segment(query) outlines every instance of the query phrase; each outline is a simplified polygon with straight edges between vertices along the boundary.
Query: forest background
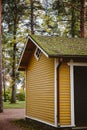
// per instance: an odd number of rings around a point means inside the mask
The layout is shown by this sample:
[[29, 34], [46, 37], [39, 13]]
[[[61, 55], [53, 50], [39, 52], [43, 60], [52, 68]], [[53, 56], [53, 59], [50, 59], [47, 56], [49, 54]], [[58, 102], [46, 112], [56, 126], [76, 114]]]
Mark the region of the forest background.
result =
[[2, 77], [3, 93], [3, 97], [4, 101], [8, 100], [12, 103], [16, 103], [16, 100], [18, 97], [17, 89], [19, 85], [22, 88], [20, 93], [22, 93], [21, 97], [22, 97], [24, 101], [24, 90], [25, 86], [24, 81], [24, 73], [22, 72], [18, 72], [17, 70], [20, 57], [23, 50], [24, 44], [26, 43], [26, 39], [29, 34], [41, 35], [45, 35], [54, 36], [54, 35], [64, 37], [71, 37], [75, 38], [80, 37], [82, 38], [87, 37], [87, 30], [86, 32], [87, 24], [87, 1], [85, 0], [3, 0], [2, 3], [2, 70], [3, 68], [2, 73], [3, 79]]

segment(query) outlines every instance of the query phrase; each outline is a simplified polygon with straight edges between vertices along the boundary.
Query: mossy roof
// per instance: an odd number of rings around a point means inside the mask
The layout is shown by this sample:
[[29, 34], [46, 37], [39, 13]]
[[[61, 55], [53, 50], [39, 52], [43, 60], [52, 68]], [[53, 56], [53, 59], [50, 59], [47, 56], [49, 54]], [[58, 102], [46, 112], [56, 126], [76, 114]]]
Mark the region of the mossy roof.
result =
[[83, 56], [81, 57], [87, 56], [87, 39], [85, 38], [69, 38], [54, 36], [44, 36], [34, 35], [30, 35], [30, 36], [39, 47], [50, 57], [67, 56], [65, 57], [70, 56]]

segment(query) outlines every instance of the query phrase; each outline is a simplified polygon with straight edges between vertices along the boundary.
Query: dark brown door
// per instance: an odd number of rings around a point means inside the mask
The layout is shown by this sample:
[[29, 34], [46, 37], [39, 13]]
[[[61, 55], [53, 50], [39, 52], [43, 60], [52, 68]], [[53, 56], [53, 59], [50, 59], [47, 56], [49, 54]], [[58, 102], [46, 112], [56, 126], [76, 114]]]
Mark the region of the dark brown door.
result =
[[87, 67], [74, 67], [74, 91], [75, 95], [74, 100], [75, 98], [75, 120], [76, 126], [87, 126]]

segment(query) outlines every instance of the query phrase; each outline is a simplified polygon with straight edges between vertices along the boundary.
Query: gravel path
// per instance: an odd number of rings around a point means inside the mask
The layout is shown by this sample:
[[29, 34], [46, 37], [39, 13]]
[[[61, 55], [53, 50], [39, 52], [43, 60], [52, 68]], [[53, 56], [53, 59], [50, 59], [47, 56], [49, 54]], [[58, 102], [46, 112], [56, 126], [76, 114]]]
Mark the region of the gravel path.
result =
[[24, 109], [5, 109], [3, 113], [0, 113], [0, 130], [23, 130], [20, 128], [17, 127], [19, 126], [16, 126], [11, 122], [12, 120], [24, 118]]

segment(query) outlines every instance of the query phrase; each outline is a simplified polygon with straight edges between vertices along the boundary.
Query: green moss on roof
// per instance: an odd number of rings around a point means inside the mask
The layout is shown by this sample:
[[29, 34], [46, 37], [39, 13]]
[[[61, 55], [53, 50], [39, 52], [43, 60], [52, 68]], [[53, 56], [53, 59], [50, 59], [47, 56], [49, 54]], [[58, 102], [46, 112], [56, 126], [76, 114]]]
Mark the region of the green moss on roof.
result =
[[32, 39], [46, 52], [49, 56], [63, 56], [61, 55], [66, 56], [87, 56], [87, 39], [81, 38], [69, 38], [54, 36], [45, 36], [31, 35]]

